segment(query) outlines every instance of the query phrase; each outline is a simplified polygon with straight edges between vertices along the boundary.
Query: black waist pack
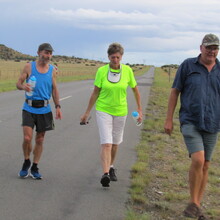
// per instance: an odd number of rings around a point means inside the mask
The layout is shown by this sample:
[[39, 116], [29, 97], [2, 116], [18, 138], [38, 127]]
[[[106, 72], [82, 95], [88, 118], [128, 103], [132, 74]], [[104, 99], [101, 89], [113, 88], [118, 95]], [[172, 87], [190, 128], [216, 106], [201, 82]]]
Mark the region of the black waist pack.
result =
[[31, 100], [27, 99], [25, 100], [28, 105], [32, 107], [38, 108], [45, 107], [49, 104], [49, 100]]

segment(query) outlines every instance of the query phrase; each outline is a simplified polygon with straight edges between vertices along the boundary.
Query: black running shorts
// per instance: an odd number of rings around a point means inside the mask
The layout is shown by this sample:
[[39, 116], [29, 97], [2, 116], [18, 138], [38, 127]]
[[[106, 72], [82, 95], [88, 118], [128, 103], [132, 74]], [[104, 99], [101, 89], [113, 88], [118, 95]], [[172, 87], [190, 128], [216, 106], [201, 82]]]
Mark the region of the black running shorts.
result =
[[22, 116], [22, 126], [27, 126], [32, 128], [33, 129], [35, 125], [36, 127], [36, 132], [42, 132], [52, 130], [54, 130], [54, 125], [53, 116], [52, 112], [51, 112], [44, 114], [36, 114], [28, 112], [24, 110], [23, 109]]

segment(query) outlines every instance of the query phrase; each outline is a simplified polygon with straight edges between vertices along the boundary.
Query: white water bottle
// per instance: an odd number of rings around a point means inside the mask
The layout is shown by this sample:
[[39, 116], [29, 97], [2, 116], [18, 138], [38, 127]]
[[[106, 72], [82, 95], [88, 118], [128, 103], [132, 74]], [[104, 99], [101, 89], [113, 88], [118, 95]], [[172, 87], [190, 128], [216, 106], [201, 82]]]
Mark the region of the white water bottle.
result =
[[139, 126], [143, 123], [138, 121], [139, 115], [140, 114], [136, 111], [133, 111], [132, 114], [132, 116], [137, 126]]
[[35, 87], [36, 83], [36, 77], [35, 76], [31, 76], [29, 80], [28, 81], [29, 86], [30, 84], [31, 90], [30, 92], [26, 92], [27, 97], [28, 96], [32, 96], [33, 95], [33, 91]]

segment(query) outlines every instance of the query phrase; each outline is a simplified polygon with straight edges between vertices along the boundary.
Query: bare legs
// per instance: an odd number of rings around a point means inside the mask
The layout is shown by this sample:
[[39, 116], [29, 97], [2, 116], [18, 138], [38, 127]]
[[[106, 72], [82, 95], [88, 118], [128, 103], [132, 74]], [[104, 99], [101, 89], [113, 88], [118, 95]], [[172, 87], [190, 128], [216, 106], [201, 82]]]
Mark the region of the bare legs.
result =
[[204, 155], [204, 151], [200, 151], [192, 154], [191, 157], [192, 160], [191, 165], [189, 172], [189, 180], [190, 190], [191, 202], [196, 204], [199, 207], [204, 193], [208, 178], [208, 168], [210, 163], [209, 161], [205, 161]]
[[31, 142], [33, 134], [33, 129], [30, 127], [24, 126], [23, 129], [24, 138], [23, 143], [23, 150], [24, 158], [27, 159], [25, 160], [30, 159], [30, 154], [32, 150], [32, 146]]
[[[26, 159], [30, 159], [30, 155], [32, 151], [32, 145], [31, 143], [33, 135], [33, 130], [31, 127], [25, 126], [23, 128], [24, 139], [23, 142], [23, 150], [24, 158]], [[33, 162], [37, 164], [37, 162], [38, 164], [43, 150], [43, 142], [45, 134], [45, 132], [38, 132], [36, 133], [35, 142], [35, 146], [33, 152], [34, 157], [33, 158]]]
[[114, 162], [116, 157], [118, 147], [119, 146], [114, 144], [110, 144], [106, 143], [108, 144], [102, 144], [101, 147], [101, 157], [102, 163], [103, 173], [108, 173], [110, 168], [110, 165], [113, 165]]

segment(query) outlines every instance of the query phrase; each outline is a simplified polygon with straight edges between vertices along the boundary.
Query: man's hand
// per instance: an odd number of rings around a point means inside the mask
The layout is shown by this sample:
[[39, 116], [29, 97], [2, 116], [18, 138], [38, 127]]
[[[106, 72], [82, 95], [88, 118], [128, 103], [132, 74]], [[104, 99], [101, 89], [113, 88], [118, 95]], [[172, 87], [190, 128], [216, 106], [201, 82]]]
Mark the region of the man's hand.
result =
[[164, 125], [164, 130], [166, 134], [171, 135], [171, 134], [173, 130], [173, 122], [171, 121], [166, 121]]
[[56, 108], [56, 119], [62, 119], [62, 113], [60, 108], [58, 108], [60, 107]]

